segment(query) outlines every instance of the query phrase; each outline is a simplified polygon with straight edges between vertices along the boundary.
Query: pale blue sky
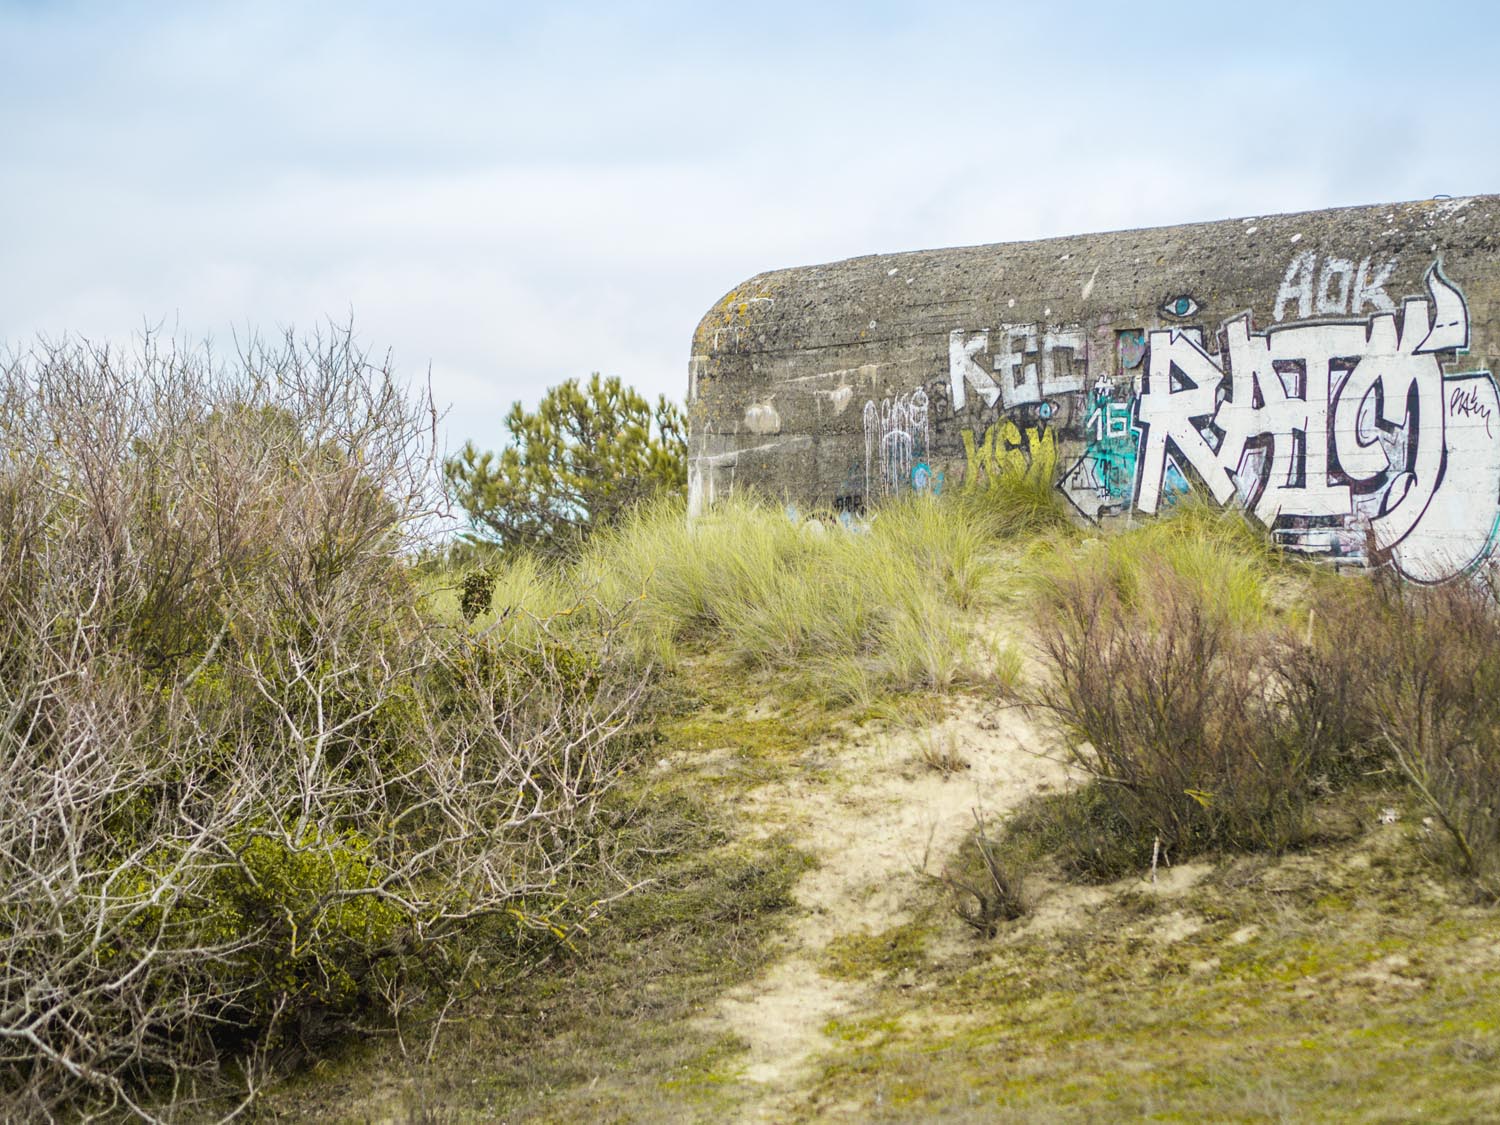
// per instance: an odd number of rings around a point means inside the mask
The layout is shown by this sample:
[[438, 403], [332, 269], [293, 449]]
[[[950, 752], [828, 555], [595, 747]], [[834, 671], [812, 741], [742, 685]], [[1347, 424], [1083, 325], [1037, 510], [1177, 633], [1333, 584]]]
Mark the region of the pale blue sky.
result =
[[124, 339], [147, 322], [192, 339], [353, 317], [361, 337], [416, 375], [430, 367], [451, 442], [498, 446], [508, 403], [595, 369], [680, 399], [693, 326], [722, 293], [756, 271], [856, 255], [1500, 189], [1500, 8], [1482, 3], [789, 4], [23, 3], [0, 3], [0, 342], [20, 346], [44, 331]]

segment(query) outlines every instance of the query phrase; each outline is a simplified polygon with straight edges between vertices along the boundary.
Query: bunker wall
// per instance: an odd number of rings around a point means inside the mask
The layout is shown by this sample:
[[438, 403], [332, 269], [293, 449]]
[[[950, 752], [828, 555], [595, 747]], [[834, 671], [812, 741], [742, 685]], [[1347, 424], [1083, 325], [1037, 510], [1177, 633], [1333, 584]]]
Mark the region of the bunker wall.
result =
[[1274, 216], [1008, 244], [871, 256], [761, 274], [734, 288], [705, 315], [694, 336], [688, 399], [691, 509], [697, 513], [731, 491], [748, 488], [802, 507], [860, 513], [886, 496], [985, 486], [1003, 472], [1045, 474], [1083, 520], [1098, 522], [1160, 512], [1189, 492], [1244, 509], [1294, 551], [1364, 562], [1372, 552], [1418, 582], [1444, 581], [1490, 558], [1500, 534], [1500, 392], [1493, 377], [1500, 351], [1500, 196], [1483, 196]]

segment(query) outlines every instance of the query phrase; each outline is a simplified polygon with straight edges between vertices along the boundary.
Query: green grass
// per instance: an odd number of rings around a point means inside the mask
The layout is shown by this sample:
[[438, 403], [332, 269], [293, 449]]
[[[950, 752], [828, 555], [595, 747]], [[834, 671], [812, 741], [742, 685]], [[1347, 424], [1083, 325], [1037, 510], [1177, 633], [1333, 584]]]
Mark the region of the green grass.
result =
[[[473, 628], [566, 636], [573, 623], [603, 624], [612, 641], [661, 666], [674, 669], [682, 659], [710, 652], [726, 655], [741, 671], [766, 677], [782, 698], [810, 697], [865, 709], [893, 693], [944, 689], [1013, 673], [1013, 661], [975, 641], [975, 616], [1004, 598], [1001, 569], [1019, 529], [1059, 528], [1035, 515], [1052, 500], [1026, 493], [1027, 515], [1004, 519], [1022, 500], [914, 497], [880, 507], [861, 530], [849, 531], [817, 518], [794, 521], [780, 508], [746, 499], [731, 500], [689, 525], [680, 503], [659, 503], [639, 511], [622, 525], [593, 537], [580, 559], [567, 565], [544, 564], [526, 557], [490, 565], [497, 578], [491, 607], [474, 619]], [[447, 571], [426, 578], [428, 600], [456, 625], [459, 621], [458, 592], [465, 571]]]
[[[799, 1120], [813, 1120], [830, 1105], [860, 1120], [1101, 1120], [1328, 1121], [1479, 1120], [1492, 1113], [1500, 1087], [1494, 1065], [1500, 1049], [1500, 915], [1474, 906], [1461, 883], [1435, 880], [1411, 825], [1381, 829], [1286, 860], [1249, 858], [1228, 862], [1181, 899], [1161, 899], [1127, 884], [1059, 929], [1028, 932], [1022, 922], [967, 958], [924, 964], [919, 994], [890, 983], [858, 1023], [880, 1034], [840, 1036], [800, 1108]], [[1201, 927], [1176, 942], [1156, 936], [1182, 913]]]
[[780, 673], [795, 691], [866, 703], [882, 691], [948, 686], [961, 674], [970, 645], [960, 614], [982, 597], [986, 569], [983, 538], [960, 522], [946, 505], [918, 502], [882, 510], [866, 535], [827, 530], [821, 523], [794, 523], [782, 512], [752, 503], [727, 504], [688, 527], [677, 510], [659, 507], [594, 544], [582, 572], [593, 576], [606, 604], [627, 605], [625, 633], [641, 648], [655, 652], [710, 647], [729, 655], [747, 669]]
[[430, 1063], [425, 1056], [432, 1023], [411, 1027], [405, 1053], [390, 1040], [343, 1049], [271, 1095], [259, 1111], [280, 1121], [362, 1121], [372, 1116], [411, 1120], [717, 1120], [737, 1103], [737, 1061], [744, 1045], [730, 1035], [683, 1034], [685, 1023], [705, 1013], [724, 990], [754, 975], [773, 955], [772, 939], [792, 902], [790, 889], [809, 865], [809, 858], [783, 837], [740, 842], [724, 816], [701, 793], [675, 788], [656, 796], [621, 824], [613, 844], [640, 889], [610, 906], [589, 934], [558, 948], [539, 966], [518, 974], [501, 949], [468, 997], [450, 1011]]
[[1125, 603], [1148, 617], [1153, 609], [1153, 577], [1165, 567], [1224, 610], [1238, 628], [1263, 626], [1280, 608], [1288, 585], [1300, 591], [1309, 580], [1312, 567], [1283, 555], [1262, 531], [1233, 509], [1216, 509], [1200, 502], [1182, 501], [1167, 515], [1089, 539], [1077, 546], [1064, 539], [1046, 545], [1032, 555], [1027, 585], [1040, 613], [1069, 595], [1070, 582], [1079, 575], [1098, 576], [1111, 582]]
[[962, 509], [968, 521], [983, 526], [989, 535], [1000, 539], [1057, 538], [1074, 538], [1077, 531], [1070, 506], [1056, 486], [1056, 448], [1044, 445], [1034, 452], [1034, 459], [1024, 471], [1006, 471], [982, 477], [977, 486], [965, 487], [949, 499]]

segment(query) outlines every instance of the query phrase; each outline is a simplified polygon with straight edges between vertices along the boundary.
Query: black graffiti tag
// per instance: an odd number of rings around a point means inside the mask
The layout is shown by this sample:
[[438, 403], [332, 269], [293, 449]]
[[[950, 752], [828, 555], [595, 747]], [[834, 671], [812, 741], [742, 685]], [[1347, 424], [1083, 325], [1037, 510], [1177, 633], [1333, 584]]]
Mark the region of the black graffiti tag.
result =
[[1493, 436], [1491, 422], [1491, 408], [1483, 403], [1476, 388], [1459, 387], [1454, 389], [1450, 401], [1450, 413], [1456, 417], [1479, 417], [1484, 420], [1487, 436]]

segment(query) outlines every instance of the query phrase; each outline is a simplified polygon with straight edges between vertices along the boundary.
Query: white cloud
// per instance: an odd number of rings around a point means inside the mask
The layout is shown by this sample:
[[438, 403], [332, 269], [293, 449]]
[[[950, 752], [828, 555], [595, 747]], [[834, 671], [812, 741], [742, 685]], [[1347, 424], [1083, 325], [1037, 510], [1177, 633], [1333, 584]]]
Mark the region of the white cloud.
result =
[[[683, 394], [690, 335], [701, 313], [736, 283], [758, 271], [858, 254], [1043, 236], [1494, 188], [1500, 155], [1489, 113], [1498, 80], [1473, 72], [1446, 105], [1434, 105], [1420, 45], [1402, 39], [1399, 7], [1368, 4], [1256, 21], [1170, 6], [1065, 5], [1018, 15], [993, 6], [798, 9], [775, 3], [750, 10], [592, 5], [545, 9], [458, 5], [0, 8], [0, 253], [0, 338], [18, 342], [38, 331], [125, 335], [149, 320], [190, 337], [354, 317], [362, 336], [414, 374], [430, 370], [453, 440], [498, 444], [508, 403], [594, 369], [619, 374], [649, 393]], [[1459, 5], [1423, 24], [1435, 45], [1494, 24], [1487, 8]]]

